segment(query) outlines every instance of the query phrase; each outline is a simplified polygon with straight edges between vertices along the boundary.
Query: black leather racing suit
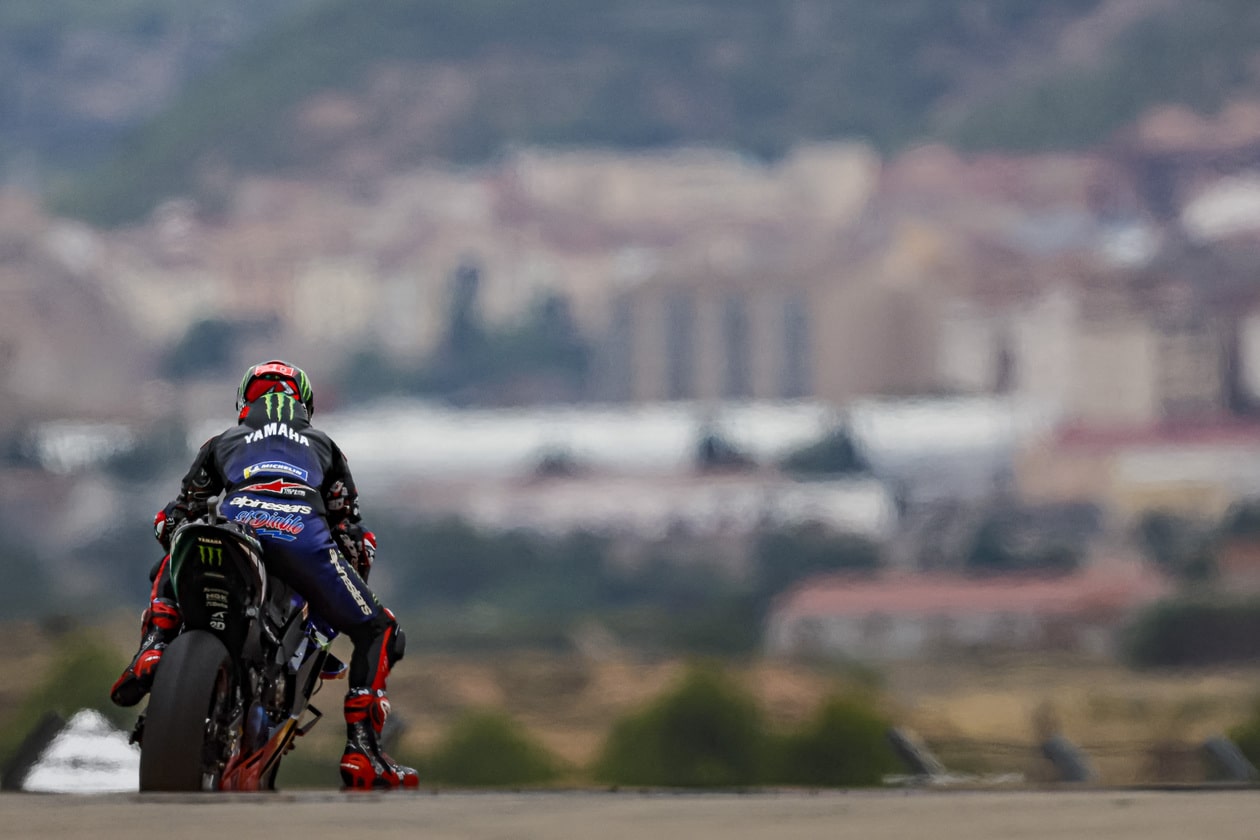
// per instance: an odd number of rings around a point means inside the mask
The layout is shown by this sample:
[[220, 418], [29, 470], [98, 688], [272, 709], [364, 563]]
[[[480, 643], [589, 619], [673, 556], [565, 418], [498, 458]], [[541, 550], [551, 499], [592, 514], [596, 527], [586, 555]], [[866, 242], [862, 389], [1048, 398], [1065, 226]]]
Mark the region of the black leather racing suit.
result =
[[221, 494], [219, 514], [252, 526], [264, 548], [264, 560], [269, 570], [292, 586], [309, 603], [313, 612], [337, 631], [348, 635], [355, 645], [349, 676], [350, 687], [382, 689], [390, 666], [403, 652], [396, 624], [351, 563], [346, 560], [332, 532], [362, 534], [357, 491], [344, 455], [327, 434], [311, 426], [305, 407], [295, 398], [275, 392], [265, 394], [247, 406], [238, 425], [205, 441], [181, 482], [180, 491], [171, 507], [167, 532], [171, 534], [181, 521], [206, 514], [211, 499]]

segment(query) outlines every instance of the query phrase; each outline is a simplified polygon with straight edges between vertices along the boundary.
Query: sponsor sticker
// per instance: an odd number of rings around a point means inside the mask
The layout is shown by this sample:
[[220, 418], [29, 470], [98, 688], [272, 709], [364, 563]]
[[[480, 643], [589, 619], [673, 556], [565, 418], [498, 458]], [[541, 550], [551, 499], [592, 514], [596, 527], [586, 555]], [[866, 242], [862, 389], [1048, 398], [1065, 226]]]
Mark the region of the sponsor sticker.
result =
[[294, 541], [305, 528], [305, 522], [300, 515], [290, 513], [286, 514], [274, 513], [257, 510], [239, 511], [234, 518], [235, 521], [250, 525], [259, 534], [273, 537], [286, 541]]
[[261, 428], [246, 435], [244, 439], [245, 444], [262, 442], [265, 438], [279, 436], [300, 444], [304, 446], [310, 446], [309, 438], [282, 422], [270, 422]]
[[289, 482], [282, 479], [278, 479], [270, 482], [251, 485], [247, 491], [252, 493], [257, 492], [274, 493], [287, 496], [306, 495], [311, 489], [307, 485], [293, 482]]
[[345, 568], [341, 562], [339, 553], [333, 549], [329, 549], [330, 561], [345, 587], [364, 615], [371, 616], [374, 608], [368, 604], [359, 588], [350, 578]]
[[309, 472], [286, 462], [270, 461], [250, 465], [244, 469], [244, 476], [247, 480], [255, 475], [275, 474], [288, 475], [306, 481], [309, 477]]
[[228, 502], [230, 506], [286, 513], [311, 514], [314, 510], [310, 505], [295, 503], [276, 502], [244, 497], [235, 497]]

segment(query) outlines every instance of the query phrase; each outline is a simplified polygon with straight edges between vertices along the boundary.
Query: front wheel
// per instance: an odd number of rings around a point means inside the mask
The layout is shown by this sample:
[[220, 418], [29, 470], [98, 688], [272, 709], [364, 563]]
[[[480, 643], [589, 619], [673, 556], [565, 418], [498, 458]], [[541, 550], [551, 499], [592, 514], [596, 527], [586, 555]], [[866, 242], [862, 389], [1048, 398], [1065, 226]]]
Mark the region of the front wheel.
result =
[[140, 791], [196, 791], [217, 789], [224, 759], [222, 723], [230, 713], [233, 693], [233, 670], [231, 657], [222, 642], [213, 634], [203, 630], [192, 630], [178, 636], [167, 648], [158, 667], [145, 716], [141, 748]]

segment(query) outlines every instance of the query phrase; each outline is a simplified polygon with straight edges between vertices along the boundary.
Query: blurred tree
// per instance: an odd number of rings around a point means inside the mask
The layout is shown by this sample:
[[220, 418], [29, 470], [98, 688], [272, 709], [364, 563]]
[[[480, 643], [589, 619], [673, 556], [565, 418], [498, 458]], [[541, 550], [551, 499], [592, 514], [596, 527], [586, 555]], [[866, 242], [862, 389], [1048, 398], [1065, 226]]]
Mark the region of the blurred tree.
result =
[[242, 336], [264, 334], [277, 328], [276, 318], [259, 320], [214, 318], [196, 320], [163, 359], [159, 372], [166, 378], [213, 377], [236, 373], [238, 363], [236, 347]]
[[478, 310], [479, 271], [468, 263], [455, 272], [452, 283], [451, 305], [444, 338], [434, 354], [411, 379], [417, 392], [437, 395], [464, 404], [519, 404], [538, 401], [567, 401], [584, 397], [591, 352], [573, 317], [567, 297], [551, 291], [538, 298], [519, 322], [493, 330], [484, 325]]
[[793, 584], [810, 576], [841, 571], [871, 572], [877, 570], [882, 562], [880, 546], [860, 535], [834, 532], [819, 525], [801, 525], [764, 531], [757, 539], [755, 551], [755, 596], [762, 609], [767, 609], [771, 600]]
[[[1144, 512], [1136, 525], [1136, 538], [1146, 557], [1167, 574], [1185, 581], [1202, 581], [1214, 576], [1216, 539], [1213, 529], [1205, 524], [1177, 514], [1157, 510]], [[1228, 514], [1222, 529], [1224, 533], [1243, 533], [1260, 521], [1254, 514], [1241, 507]]]
[[377, 346], [362, 346], [348, 355], [345, 362], [333, 377], [333, 385], [337, 394], [343, 399], [359, 402], [387, 395], [409, 393], [413, 391], [416, 372], [396, 362]]
[[1260, 656], [1260, 602], [1253, 599], [1224, 601], [1191, 597], [1163, 602], [1143, 611], [1126, 630], [1124, 652], [1130, 664], [1142, 667], [1196, 667], [1253, 662]]
[[479, 267], [470, 260], [460, 264], [452, 275], [450, 286], [450, 297], [446, 328], [439, 354], [458, 367], [469, 364], [484, 349], [485, 333], [479, 309], [481, 274]]
[[595, 769], [596, 778], [605, 782], [627, 785], [682, 787], [746, 786], [758, 783], [763, 778], [767, 738], [763, 717], [753, 697], [725, 673], [712, 666], [692, 666], [675, 688], [641, 712], [617, 722], [604, 745]]
[[413, 610], [443, 626], [424, 625], [429, 643], [513, 646], [562, 641], [571, 630], [596, 616], [626, 645], [663, 652], [744, 653], [755, 649], [760, 634], [759, 602], [752, 597], [747, 585], [716, 565], [690, 555], [693, 547], [673, 540], [643, 541], [633, 549], [640, 557], [630, 564], [609, 562], [613, 542], [607, 537], [581, 532], [552, 537], [522, 530], [507, 532], [482, 531], [459, 519], [403, 523], [386, 517], [373, 522], [383, 546], [390, 546], [391, 601], [397, 608]]
[[[0, 591], [0, 615], [13, 618], [39, 615], [51, 602], [53, 594], [45, 567], [40, 561], [37, 553], [24, 540], [11, 537], [0, 546], [0, 575], [7, 583]], [[4, 532], [11, 535], [24, 533], [21, 528], [7, 527]]]
[[847, 425], [841, 424], [827, 432], [822, 438], [791, 453], [782, 459], [781, 466], [785, 471], [806, 476], [816, 476], [846, 474], [870, 474], [870, 466], [853, 437]]
[[211, 376], [224, 373], [230, 369], [233, 358], [232, 345], [237, 333], [237, 326], [230, 321], [217, 318], [208, 318], [194, 322], [179, 341], [164, 358], [161, 368], [162, 376], [172, 379], [199, 376]]
[[502, 712], [490, 710], [471, 710], [462, 715], [444, 736], [424, 766], [426, 778], [436, 783], [466, 787], [494, 787], [544, 784], [556, 779], [562, 763], [514, 720]]
[[965, 569], [982, 574], [1025, 572], [1060, 574], [1072, 571], [1080, 565], [1082, 548], [1039, 526], [1033, 517], [1012, 508], [1003, 507], [989, 512], [979, 526], [964, 561]]
[[701, 431], [696, 450], [696, 465], [701, 472], [716, 470], [743, 470], [755, 466], [755, 461], [730, 442], [716, 427], [706, 425]]
[[778, 739], [772, 780], [779, 784], [819, 787], [881, 786], [886, 775], [901, 768], [886, 736], [892, 723], [878, 707], [876, 698], [858, 693], [832, 695], [826, 698], [814, 716], [797, 730]]
[[1243, 538], [1260, 538], [1260, 501], [1252, 499], [1243, 499], [1231, 505], [1222, 518], [1220, 529], [1221, 536], [1228, 538], [1234, 537]]

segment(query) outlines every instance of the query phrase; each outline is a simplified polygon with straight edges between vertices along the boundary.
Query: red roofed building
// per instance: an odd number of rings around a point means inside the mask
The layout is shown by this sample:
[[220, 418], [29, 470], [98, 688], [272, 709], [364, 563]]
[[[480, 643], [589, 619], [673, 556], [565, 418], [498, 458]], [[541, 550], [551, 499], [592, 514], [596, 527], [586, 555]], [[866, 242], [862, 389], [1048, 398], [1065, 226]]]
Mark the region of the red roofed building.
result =
[[1055, 577], [1002, 576], [986, 578], [928, 574], [908, 574], [871, 577], [831, 576], [809, 580], [782, 597], [768, 619], [765, 646], [771, 655], [810, 655], [872, 661], [909, 660], [976, 649], [1036, 650], [1059, 649], [1106, 655], [1114, 653], [1117, 632], [1137, 610], [1171, 593], [1173, 584], [1157, 572], [1134, 562], [1103, 562], [1076, 573]]

